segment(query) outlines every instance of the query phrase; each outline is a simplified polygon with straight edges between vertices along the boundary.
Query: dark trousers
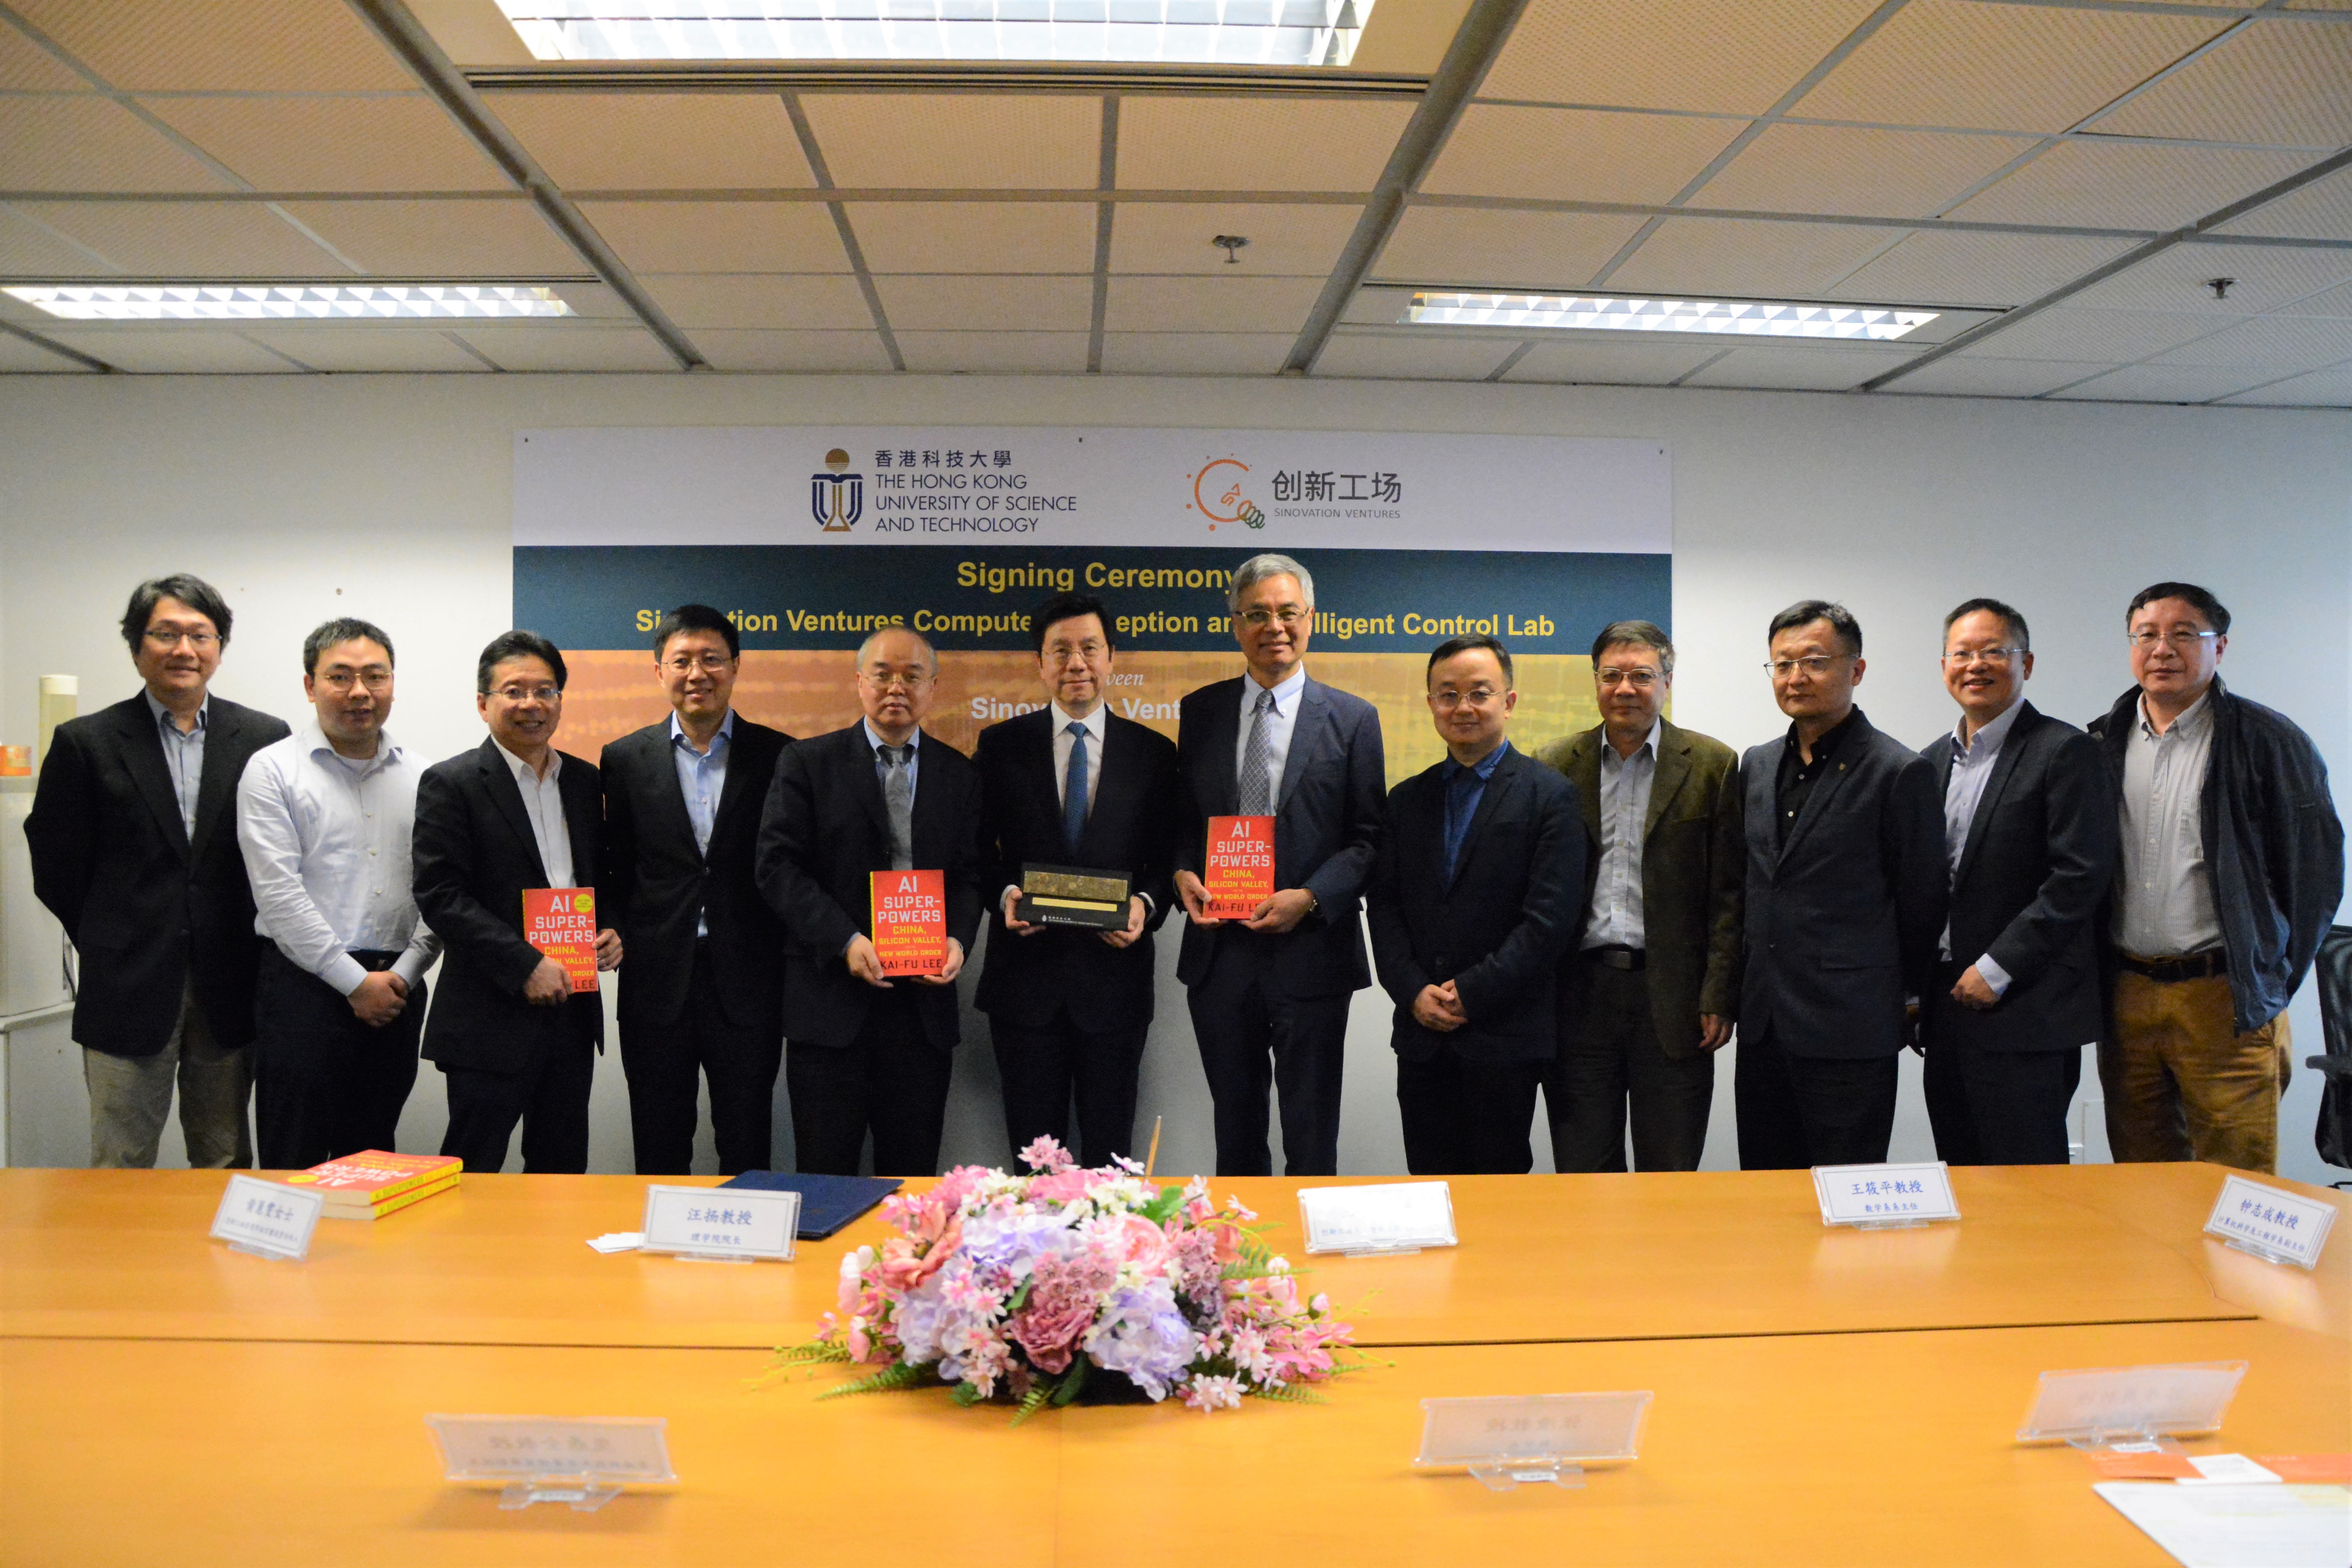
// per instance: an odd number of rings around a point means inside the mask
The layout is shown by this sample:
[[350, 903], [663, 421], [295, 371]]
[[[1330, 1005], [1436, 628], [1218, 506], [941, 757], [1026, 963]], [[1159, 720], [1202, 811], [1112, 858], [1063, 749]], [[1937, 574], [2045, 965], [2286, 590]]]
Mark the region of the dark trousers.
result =
[[1026, 1026], [992, 1018], [990, 1033], [1000, 1074], [1007, 1133], [1015, 1154], [1040, 1136], [1048, 1136], [1070, 1149], [1070, 1105], [1076, 1095], [1079, 1142], [1074, 1152], [1087, 1167], [1103, 1167], [1118, 1155], [1131, 1155], [1139, 1068], [1148, 1032], [1148, 1021], [1106, 1033], [1080, 1029], [1065, 1008], [1045, 1026]]
[[1397, 1089], [1408, 1171], [1416, 1176], [1529, 1173], [1533, 1163], [1530, 1133], [1538, 1092], [1547, 1063], [1541, 1061], [1497, 1061], [1466, 1060], [1446, 1050], [1420, 1061], [1398, 1059]]
[[1278, 1092], [1286, 1176], [1335, 1176], [1349, 994], [1291, 999], [1268, 994], [1265, 978], [1274, 957], [1270, 942], [1254, 936], [1249, 940], [1224, 940], [1204, 980], [1188, 990], [1188, 1006], [1213, 1106], [1218, 1176], [1272, 1175], [1267, 1104], [1269, 1087]]
[[[417, 1074], [419, 1035], [428, 999], [421, 979], [411, 988], [402, 1015], [381, 1028], [362, 1023], [335, 988], [291, 963], [274, 944], [265, 944], [258, 967], [253, 1062], [257, 1094], [256, 1149], [261, 1169], [298, 1170], [369, 1149], [394, 1151], [398, 1122]], [[398, 956], [394, 953], [354, 953], [372, 973], [388, 969]]]
[[1735, 1092], [1740, 1165], [1743, 1169], [1804, 1169], [1814, 1166], [1883, 1163], [1887, 1155], [1899, 1078], [1896, 1055], [1858, 1060], [1801, 1056], [1787, 1052], [1767, 1033], [1751, 1040], [1743, 1030], [1737, 1046]]
[[1690, 1057], [1669, 1057], [1658, 1043], [1645, 972], [1618, 969], [1579, 955], [1562, 982], [1570, 988], [1559, 1054], [1544, 1077], [1544, 1093], [1557, 1169], [1560, 1173], [1625, 1172], [1629, 1102], [1634, 1169], [1695, 1171], [1700, 1165], [1714, 1093], [1714, 1056], [1703, 1051]]
[[904, 981], [897, 990], [877, 998], [856, 1039], [845, 1050], [788, 1040], [784, 1064], [799, 1172], [856, 1176], [866, 1134], [873, 1133], [875, 1173], [885, 1176], [928, 1176], [936, 1174], [953, 1055], [929, 1041]]
[[[1924, 1068], [1924, 1094], [1938, 1157], [1951, 1165], [2069, 1165], [2067, 1114], [2081, 1077], [2081, 1050], [1993, 1051], [1952, 1040], [1948, 1032], [1930, 1029]], [[1959, 1010], [1947, 994], [1928, 1004], [1941, 1013]]]
[[589, 1102], [596, 1056], [592, 1042], [566, 1035], [562, 1040], [544, 1039], [525, 1068], [510, 1072], [443, 1065], [450, 1118], [440, 1153], [460, 1157], [467, 1172], [496, 1174], [503, 1168], [515, 1126], [521, 1123], [523, 1166], [528, 1173], [581, 1174], [586, 1171], [589, 1147]]
[[685, 1012], [669, 1019], [623, 1019], [620, 1029], [620, 1055], [628, 1087], [635, 1169], [638, 1175], [683, 1175], [691, 1173], [699, 1080], [708, 1078], [712, 1124], [721, 1175], [769, 1168], [772, 1151], [772, 1095], [782, 1051], [782, 1033], [745, 1028], [730, 1019], [717, 988], [705, 943], [697, 942]]

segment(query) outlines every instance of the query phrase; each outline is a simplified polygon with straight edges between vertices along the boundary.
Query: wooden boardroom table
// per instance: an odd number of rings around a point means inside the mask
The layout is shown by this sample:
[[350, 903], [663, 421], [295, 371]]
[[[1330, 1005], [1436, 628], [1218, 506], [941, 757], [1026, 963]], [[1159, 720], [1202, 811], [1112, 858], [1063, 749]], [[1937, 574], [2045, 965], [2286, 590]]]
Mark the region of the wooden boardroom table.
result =
[[[205, 1239], [220, 1173], [0, 1172], [0, 1564], [705, 1563], [751, 1560], [1146, 1563], [1216, 1552], [1243, 1561], [1916, 1563], [2162, 1563], [2168, 1559], [2095, 1496], [2082, 1456], [2012, 1441], [2040, 1370], [2238, 1358], [2252, 1368], [2214, 1452], [2317, 1453], [2352, 1450], [2352, 1246], [2338, 1239], [2315, 1275], [2247, 1260], [2199, 1236], [2224, 1172], [2182, 1166], [1954, 1171], [1961, 1224], [1874, 1235], [1823, 1230], [1805, 1173], [1454, 1179], [1460, 1249], [1372, 1260], [1299, 1256], [1294, 1181], [1223, 1180], [1345, 1309], [1381, 1365], [1331, 1385], [1328, 1406], [1262, 1404], [1209, 1417], [1167, 1406], [1053, 1412], [1013, 1431], [1000, 1410], [955, 1410], [938, 1391], [816, 1403], [841, 1373], [810, 1368], [755, 1389], [770, 1345], [803, 1337], [831, 1301], [841, 1250], [882, 1234], [871, 1218], [780, 1265], [720, 1265], [591, 1251], [586, 1237], [637, 1225], [643, 1182], [626, 1177], [468, 1177], [462, 1190], [373, 1225], [325, 1222], [304, 1264], [248, 1259]], [[557, 1506], [503, 1514], [489, 1493], [443, 1485], [421, 1417], [431, 1411], [666, 1416], [680, 1480], [583, 1515]], [[1411, 1469], [1425, 1396], [1633, 1388], [1656, 1393], [1641, 1459], [1571, 1492], [1541, 1486], [1507, 1494]]]

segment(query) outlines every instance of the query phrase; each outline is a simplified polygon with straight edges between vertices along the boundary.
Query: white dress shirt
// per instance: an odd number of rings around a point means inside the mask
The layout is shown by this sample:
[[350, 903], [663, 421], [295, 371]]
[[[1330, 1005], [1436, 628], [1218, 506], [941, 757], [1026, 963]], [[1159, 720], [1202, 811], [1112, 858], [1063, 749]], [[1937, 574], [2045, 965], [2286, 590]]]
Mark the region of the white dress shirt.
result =
[[1641, 951], [1645, 946], [1643, 854], [1648, 811], [1654, 790], [1662, 721], [1654, 720], [1648, 734], [1631, 758], [1622, 757], [1603, 731], [1600, 749], [1600, 791], [1601, 855], [1582, 947], [1622, 946]]
[[2149, 958], [2185, 956], [2220, 946], [2222, 939], [2202, 841], [2200, 810], [2213, 734], [2212, 691], [2210, 687], [2159, 736], [2147, 719], [2143, 696], [2126, 746], [2120, 812], [2121, 840], [2114, 936], [2125, 952]]
[[[1965, 734], [1965, 719], [1953, 734], [1955, 750], [1948, 784], [1944, 809], [1948, 876], [1956, 878], [1977, 810], [1980, 805], [2000, 750], [2022, 706], [2021, 698], [1971, 735]], [[1997, 998], [2004, 994], [2013, 977], [1988, 953], [1973, 960], [1973, 966]], [[1940, 956], [1948, 961], [1953, 958], [1949, 919], [1941, 936]]]
[[1260, 694], [1270, 689], [1276, 703], [1266, 717], [1266, 739], [1268, 760], [1268, 800], [1279, 805], [1287, 755], [1307, 677], [1304, 664], [1273, 688], [1262, 687], [1254, 675], [1244, 674], [1241, 683], [1240, 716], [1235, 752], [1236, 777], [1238, 781]]
[[256, 930], [272, 940], [290, 962], [349, 996], [369, 973], [351, 953], [375, 950], [400, 954], [391, 970], [413, 988], [440, 949], [439, 939], [421, 922], [413, 898], [411, 851], [415, 800], [422, 765], [387, 734], [380, 734], [374, 757], [356, 761], [336, 754], [315, 721], [252, 755], [237, 789], [237, 835], [257, 905]]
[[183, 732], [170, 711], [150, 691], [142, 694], [159, 727], [159, 737], [186, 835], [193, 841], [205, 748], [209, 704], [208, 695], [199, 706], [193, 727]]
[[574, 872], [570, 837], [559, 785], [562, 754], [551, 751], [548, 768], [543, 779], [526, 762], [492, 739], [514, 776], [551, 887], [572, 887]]

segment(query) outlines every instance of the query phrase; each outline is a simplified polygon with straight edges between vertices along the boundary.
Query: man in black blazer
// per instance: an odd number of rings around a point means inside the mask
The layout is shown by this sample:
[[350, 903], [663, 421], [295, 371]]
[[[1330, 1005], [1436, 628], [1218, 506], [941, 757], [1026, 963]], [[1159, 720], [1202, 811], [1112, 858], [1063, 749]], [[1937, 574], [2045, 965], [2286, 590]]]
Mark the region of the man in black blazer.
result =
[[[567, 674], [561, 651], [534, 632], [511, 630], [490, 641], [478, 661], [478, 707], [490, 732], [481, 747], [436, 764], [419, 780], [414, 829], [414, 883], [417, 910], [445, 944], [441, 982], [426, 1024], [422, 1053], [445, 1074], [449, 1118], [440, 1153], [459, 1156], [468, 1171], [495, 1173], [502, 1169], [519, 1120], [526, 1171], [578, 1174], [587, 1169], [589, 1095], [603, 1029], [602, 999], [594, 990], [573, 993], [563, 967], [524, 938], [525, 890], [596, 885], [602, 803], [596, 768], [553, 747]], [[619, 935], [601, 922], [594, 939], [598, 969], [612, 970], [623, 956]]]
[[720, 1172], [730, 1176], [771, 1164], [773, 1086], [782, 1058], [782, 924], [761, 898], [753, 871], [757, 830], [777, 759], [793, 737], [739, 715], [730, 706], [740, 658], [739, 631], [719, 611], [689, 603], [670, 612], [655, 628], [655, 671], [673, 714], [606, 746], [599, 768], [604, 793], [604, 841], [600, 860], [602, 915], [620, 935], [630, 959], [619, 987], [618, 1021], [638, 1175], [690, 1173], [698, 1114], [698, 1082], [707, 1077]]
[[58, 918], [80, 956], [72, 1033], [83, 1049], [91, 1118], [92, 1165], [152, 1168], [177, 1082], [183, 1133], [191, 1166], [244, 1168], [253, 1164], [248, 1116], [255, 993], [261, 940], [233, 810], [237, 783], [251, 755], [290, 733], [285, 722], [208, 694], [231, 629], [231, 612], [212, 585], [184, 572], [142, 583], [132, 593], [120, 627], [145, 687], [141, 695], [58, 727], [43, 760], [33, 809], [25, 824], [37, 896]]
[[[1308, 678], [1303, 662], [1314, 623], [1314, 586], [1307, 569], [1286, 556], [1261, 553], [1241, 565], [1227, 595], [1247, 674], [1193, 691], [1180, 703], [1179, 763], [1192, 800], [1176, 852], [1175, 883], [1190, 918], [1178, 961], [1213, 1104], [1219, 1176], [1272, 1174], [1266, 1115], [1269, 1086], [1278, 1087], [1287, 1175], [1335, 1175], [1347, 1017], [1351, 993], [1370, 984], [1359, 910], [1379, 837], [1386, 780], [1379, 716], [1370, 703]], [[1210, 917], [1201, 879], [1209, 817], [1265, 814], [1275, 817], [1275, 894], [1244, 920]]]
[[[1182, 793], [1174, 745], [1157, 732], [1110, 712], [1107, 700], [1116, 653], [1114, 616], [1093, 596], [1064, 592], [1032, 612], [1028, 623], [1048, 705], [982, 730], [975, 750], [986, 810], [987, 888], [995, 895], [987, 952], [975, 1002], [990, 1018], [1010, 1144], [1017, 1151], [1042, 1134], [1069, 1145], [1069, 1107], [1076, 1092], [1081, 1162], [1097, 1168], [1130, 1151], [1139, 1068], [1155, 1000], [1152, 931], [1165, 919], [1173, 899], [1171, 874]], [[1131, 893], [1125, 928], [1102, 932], [1024, 922], [1013, 915], [1025, 863], [1114, 873], [1126, 878]]]
[[1533, 1166], [1529, 1134], [1538, 1089], [1558, 1049], [1557, 971], [1582, 917], [1586, 847], [1577, 789], [1564, 775], [1512, 748], [1505, 733], [1517, 699], [1508, 649], [1490, 635], [1450, 639], [1433, 651], [1426, 672], [1430, 709], [1448, 758], [1392, 789], [1367, 902], [1379, 979], [1396, 1004], [1391, 1042], [1397, 1055], [1397, 1090], [1408, 1168], [1415, 1176], [1527, 1173]]
[[[858, 652], [856, 683], [864, 717], [849, 727], [797, 742], [780, 758], [761, 821], [755, 866], [759, 890], [785, 926], [782, 1002], [785, 1068], [799, 1170], [854, 1176], [869, 1129], [877, 1173], [917, 1176], [935, 1174], [960, 1021], [954, 983], [977, 933], [981, 912], [982, 785], [978, 769], [961, 754], [919, 727], [938, 689], [938, 656], [926, 638], [900, 626], [872, 634]], [[939, 973], [886, 978], [872, 940], [871, 874], [896, 869], [942, 873], [949, 956]]]
[[2079, 1081], [2083, 1050], [2099, 1038], [2102, 1012], [2094, 916], [2113, 879], [2119, 838], [2113, 790], [2095, 742], [2079, 729], [2038, 712], [2021, 695], [2033, 666], [2028, 626], [2019, 611], [1997, 600], [1976, 598], [1946, 617], [1942, 677], [1963, 714], [1958, 728], [1924, 749], [1942, 788], [1951, 904], [1935, 980], [1924, 1000], [1925, 1097], [1939, 1157], [1953, 1165], [2068, 1164], [2067, 1113]]
[[1750, 749], [1742, 761], [1747, 851], [1745, 968], [1738, 1015], [1735, 1092], [1741, 1166], [1748, 1170], [1885, 1161], [1891, 1134], [1901, 1053], [1910, 1030], [1906, 1001], [1926, 992], [1948, 904], [1941, 815], [1934, 769], [1922, 757], [1873, 728], [1852, 697], [1864, 673], [1860, 626], [1843, 605], [1805, 600], [1778, 613], [1769, 624], [1770, 669], [1776, 702], [1792, 721], [1786, 737]]

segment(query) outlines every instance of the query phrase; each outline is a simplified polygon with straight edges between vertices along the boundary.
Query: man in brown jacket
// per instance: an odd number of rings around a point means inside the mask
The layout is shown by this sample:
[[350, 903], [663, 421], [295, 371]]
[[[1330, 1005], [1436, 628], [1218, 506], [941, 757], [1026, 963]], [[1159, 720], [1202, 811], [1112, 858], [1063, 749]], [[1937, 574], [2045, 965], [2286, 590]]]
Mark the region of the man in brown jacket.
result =
[[1694, 1170], [1699, 1165], [1711, 1105], [1715, 1053], [1730, 1037], [1739, 988], [1744, 862], [1743, 812], [1737, 756], [1727, 746], [1663, 719], [1675, 666], [1672, 642], [1654, 623], [1626, 620], [1603, 628], [1592, 651], [1601, 726], [1547, 747], [1538, 756], [1577, 784], [1588, 835], [1586, 913], [1580, 935], [1559, 975], [1560, 1052], [1544, 1084], [1558, 1171], [1624, 1172], [1628, 1101], [1637, 1170]]

